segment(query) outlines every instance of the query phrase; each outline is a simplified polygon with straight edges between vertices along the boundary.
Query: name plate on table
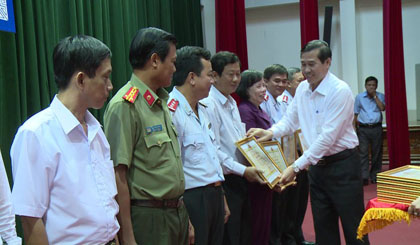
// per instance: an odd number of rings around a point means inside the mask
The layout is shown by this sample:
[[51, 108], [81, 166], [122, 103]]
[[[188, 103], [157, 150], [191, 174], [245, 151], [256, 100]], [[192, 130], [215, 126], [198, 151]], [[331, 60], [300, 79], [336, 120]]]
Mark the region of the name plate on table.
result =
[[262, 171], [261, 177], [267, 182], [268, 186], [272, 189], [279, 182], [281, 174], [281, 169], [270, 156], [266, 151], [262, 145], [256, 141], [255, 137], [250, 138], [246, 138], [239, 141], [235, 143], [238, 148], [251, 165]]

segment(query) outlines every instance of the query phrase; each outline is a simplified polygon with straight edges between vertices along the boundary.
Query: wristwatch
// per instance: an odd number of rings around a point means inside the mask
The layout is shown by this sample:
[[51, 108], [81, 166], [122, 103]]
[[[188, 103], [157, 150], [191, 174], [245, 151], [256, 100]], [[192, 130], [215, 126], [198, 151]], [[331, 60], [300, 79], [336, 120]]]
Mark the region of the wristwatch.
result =
[[296, 173], [294, 174], [298, 174], [300, 171], [299, 167], [294, 163], [292, 165], [293, 171]]

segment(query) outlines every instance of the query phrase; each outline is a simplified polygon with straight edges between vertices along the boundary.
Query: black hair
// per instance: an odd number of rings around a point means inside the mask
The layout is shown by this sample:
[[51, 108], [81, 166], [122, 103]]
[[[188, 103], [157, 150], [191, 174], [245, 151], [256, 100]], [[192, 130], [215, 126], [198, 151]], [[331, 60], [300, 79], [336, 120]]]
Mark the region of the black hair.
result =
[[133, 69], [139, 69], [143, 68], [152, 55], [152, 54], [156, 53], [158, 55], [162, 62], [165, 60], [169, 52], [170, 46], [171, 43], [176, 45], [177, 41], [174, 35], [160, 29], [152, 27], [144, 28], [137, 31], [136, 35], [133, 38], [130, 47], [129, 56], [129, 60], [131, 65]]
[[230, 64], [239, 63], [240, 67], [241, 66], [240, 61], [237, 55], [231, 52], [227, 51], [219, 51], [221, 52], [217, 52], [211, 59], [212, 67], [213, 71], [217, 72], [218, 75], [221, 76], [226, 65]]
[[83, 35], [77, 35], [64, 38], [56, 45], [53, 51], [53, 61], [55, 81], [59, 90], [65, 90], [67, 87], [71, 78], [76, 71], [80, 71], [86, 73], [91, 78], [95, 76], [98, 68], [105, 59], [110, 58], [112, 54], [109, 48], [102, 42], [94, 37]]
[[190, 46], [186, 46], [177, 50], [176, 70], [174, 74], [173, 73], [173, 78], [174, 86], [181, 86], [184, 84], [187, 77], [190, 72], [194, 72], [199, 77], [204, 67], [200, 59], [204, 59], [209, 61], [211, 57], [211, 52], [201, 47]]
[[322, 63], [324, 63], [327, 59], [332, 57], [332, 53], [330, 48], [327, 42], [320, 40], [313, 40], [309, 42], [302, 48], [301, 52], [301, 56], [304, 53], [309, 52], [316, 49], [319, 49], [318, 58], [321, 62]]
[[243, 100], [249, 100], [248, 88], [249, 88], [262, 79], [263, 75], [261, 72], [253, 70], [247, 70], [241, 73], [241, 80], [239, 85], [236, 91], [237, 95]]
[[378, 86], [378, 79], [377, 78], [373, 76], [370, 76], [366, 78], [365, 81], [365, 85], [370, 81], [375, 81], [376, 82], [376, 86]]
[[281, 75], [286, 74], [287, 76], [287, 69], [282, 65], [278, 64], [274, 64], [268, 67], [264, 70], [264, 79], [269, 80], [274, 74], [278, 74]]

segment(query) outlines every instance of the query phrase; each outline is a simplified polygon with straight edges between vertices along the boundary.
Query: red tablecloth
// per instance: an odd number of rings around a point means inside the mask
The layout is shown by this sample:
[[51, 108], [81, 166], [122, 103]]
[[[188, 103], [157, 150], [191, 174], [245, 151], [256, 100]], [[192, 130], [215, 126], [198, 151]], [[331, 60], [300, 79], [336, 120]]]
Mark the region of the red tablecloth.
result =
[[393, 204], [380, 202], [375, 198], [370, 200], [366, 206], [366, 210], [364, 215], [359, 225], [357, 233], [358, 235], [358, 239], [362, 239], [363, 235], [367, 234], [373, 231], [381, 229], [397, 221], [404, 221], [410, 224], [411, 220], [410, 216], [407, 212], [409, 205], [401, 204]]

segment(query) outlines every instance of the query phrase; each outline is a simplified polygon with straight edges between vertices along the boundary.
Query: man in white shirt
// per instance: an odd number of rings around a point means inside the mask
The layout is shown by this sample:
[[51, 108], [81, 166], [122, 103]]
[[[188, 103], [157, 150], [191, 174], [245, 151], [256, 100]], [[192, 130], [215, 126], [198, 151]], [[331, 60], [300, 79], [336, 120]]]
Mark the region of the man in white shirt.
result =
[[293, 164], [284, 171], [280, 181], [284, 184], [291, 182], [300, 171], [309, 166], [310, 194], [316, 237], [316, 244], [340, 244], [340, 237], [337, 219], [341, 220], [345, 237], [346, 244], [369, 244], [367, 237], [362, 241], [357, 239], [357, 228], [364, 212], [363, 189], [360, 166], [360, 159], [356, 148], [358, 140], [352, 124], [354, 101], [350, 87], [328, 71], [331, 64], [331, 51], [327, 43], [316, 39], [306, 44], [301, 51], [301, 61], [302, 71], [307, 80], [301, 83], [297, 90], [293, 101], [285, 116], [268, 130], [258, 129], [250, 129], [246, 135], [253, 136], [259, 136], [261, 141], [289, 134], [297, 130], [298, 125], [300, 126], [304, 137], [307, 141], [309, 148]]
[[264, 80], [266, 84], [267, 91], [265, 101], [260, 105], [261, 109], [265, 111], [270, 117], [272, 125], [280, 120], [282, 116], [281, 108], [280, 107], [280, 102], [276, 99], [286, 90], [288, 80], [288, 76], [287, 69], [283, 66], [279, 64], [274, 64], [264, 69]]
[[250, 205], [248, 197], [247, 186], [246, 180], [263, 184], [263, 180], [258, 175], [259, 171], [255, 168], [246, 166], [247, 162], [235, 145], [234, 143], [245, 137], [245, 124], [241, 120], [236, 102], [230, 94], [236, 91], [241, 79], [240, 62], [236, 54], [227, 51], [223, 51], [215, 54], [211, 59], [215, 80], [208, 97], [202, 101], [208, 106], [209, 118], [211, 122], [213, 132], [215, 133], [216, 141], [224, 154], [223, 170], [225, 175], [225, 181], [223, 184], [224, 191], [231, 214], [228, 221], [225, 225], [223, 244], [243, 245], [251, 242], [251, 229]]
[[59, 90], [49, 107], [29, 118], [18, 130], [11, 148], [12, 167], [14, 182], [12, 197], [16, 214], [21, 216], [25, 242], [29, 244], [114, 244], [119, 225], [116, 216], [118, 212], [118, 205], [114, 198], [117, 193], [113, 166], [110, 156], [110, 148], [100, 124], [87, 109], [91, 108], [98, 109], [102, 107], [113, 87], [110, 78], [111, 70], [111, 51], [106, 45], [93, 37], [78, 35], [65, 38], [58, 43], [53, 52], [54, 75]]
[[171, 112], [173, 122], [178, 132], [178, 138], [181, 148], [181, 154], [185, 179], [185, 185], [184, 202], [195, 231], [195, 244], [222, 245], [225, 213], [225, 204], [222, 183], [224, 179], [221, 163], [223, 159], [219, 158], [215, 136], [211, 129], [212, 125], [208, 118], [206, 110], [207, 106], [198, 101], [207, 97], [214, 80], [210, 61], [211, 55], [209, 51], [199, 47], [185, 46], [177, 51], [176, 71], [173, 76], [174, 87], [169, 97], [168, 107]]
[[4, 165], [2, 155], [0, 150], [0, 244], [3, 244], [3, 241], [10, 245], [19, 245], [22, 243], [21, 238], [17, 237], [15, 225], [15, 216], [13, 211], [13, 207], [11, 201], [11, 196], [9, 184], [6, 171]]

